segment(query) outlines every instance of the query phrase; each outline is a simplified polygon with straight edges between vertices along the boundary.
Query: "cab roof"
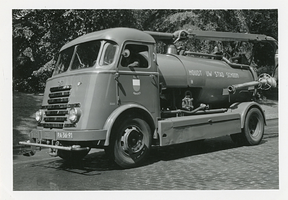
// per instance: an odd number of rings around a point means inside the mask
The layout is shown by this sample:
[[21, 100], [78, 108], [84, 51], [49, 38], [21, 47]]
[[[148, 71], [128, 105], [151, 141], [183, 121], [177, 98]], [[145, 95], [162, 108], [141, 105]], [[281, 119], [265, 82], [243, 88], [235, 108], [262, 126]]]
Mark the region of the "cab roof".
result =
[[125, 41], [138, 41], [148, 43], [155, 43], [155, 42], [154, 38], [150, 35], [142, 31], [136, 29], [128, 28], [110, 28], [112, 29], [107, 29], [86, 34], [79, 37], [66, 44], [62, 47], [60, 51], [61, 51], [75, 45], [86, 42], [96, 40], [110, 40], [115, 42], [119, 45]]

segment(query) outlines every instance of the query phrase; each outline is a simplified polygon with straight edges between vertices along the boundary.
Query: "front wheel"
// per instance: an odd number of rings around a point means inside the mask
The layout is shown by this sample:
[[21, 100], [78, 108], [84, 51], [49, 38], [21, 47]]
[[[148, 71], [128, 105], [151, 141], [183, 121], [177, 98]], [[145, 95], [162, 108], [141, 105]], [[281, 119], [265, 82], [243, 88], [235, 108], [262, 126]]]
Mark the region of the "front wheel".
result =
[[128, 168], [136, 166], [143, 162], [149, 151], [151, 147], [152, 135], [150, 126], [142, 118], [130, 116], [126, 119], [118, 121], [113, 128], [112, 133], [110, 146], [108, 151], [114, 162], [120, 166], [124, 168]]
[[238, 144], [251, 145], [256, 145], [260, 143], [264, 135], [264, 117], [261, 111], [257, 108], [251, 108], [248, 112], [246, 116], [244, 124], [244, 128], [242, 129], [242, 133], [233, 135], [231, 135], [231, 139], [236, 143]]

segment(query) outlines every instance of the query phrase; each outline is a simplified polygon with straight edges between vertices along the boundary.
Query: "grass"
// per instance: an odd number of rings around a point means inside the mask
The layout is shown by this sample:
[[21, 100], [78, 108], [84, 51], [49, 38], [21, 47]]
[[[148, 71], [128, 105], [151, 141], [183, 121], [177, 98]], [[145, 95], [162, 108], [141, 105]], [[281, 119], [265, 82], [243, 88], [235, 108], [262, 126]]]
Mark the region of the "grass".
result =
[[43, 96], [36, 95], [32, 94], [28, 94], [17, 92], [13, 92], [13, 146], [18, 145], [19, 141], [23, 141], [28, 139], [29, 137], [29, 132], [33, 129], [37, 127], [37, 123], [35, 119], [35, 114], [38, 109], [39, 109], [42, 103]]

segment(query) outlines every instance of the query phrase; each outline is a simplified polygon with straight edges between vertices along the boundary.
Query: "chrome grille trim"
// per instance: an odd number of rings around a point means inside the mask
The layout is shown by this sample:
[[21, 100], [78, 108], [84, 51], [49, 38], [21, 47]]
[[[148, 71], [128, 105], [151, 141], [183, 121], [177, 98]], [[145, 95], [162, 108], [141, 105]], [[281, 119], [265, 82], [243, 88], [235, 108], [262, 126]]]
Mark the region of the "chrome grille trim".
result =
[[63, 122], [67, 120], [67, 118], [65, 117], [44, 117], [44, 121], [47, 122]]
[[64, 86], [52, 87], [50, 88], [50, 92], [62, 91], [66, 90], [70, 90], [72, 88], [71, 85], [66, 85]]
[[67, 110], [59, 110], [61, 111], [57, 110], [55, 111], [45, 111], [45, 115], [48, 116], [64, 116], [69, 113], [68, 112]]
[[70, 94], [69, 90], [68, 92], [64, 92], [50, 93], [49, 96], [50, 98], [65, 97], [69, 96]]
[[73, 104], [68, 104], [52, 105], [45, 105], [40, 108], [42, 109], [46, 109], [50, 110], [57, 109], [65, 109], [75, 107], [80, 107], [80, 103], [75, 103]]
[[55, 128], [62, 129], [63, 128], [63, 124], [58, 124], [52, 123], [54, 124], [47, 123], [43, 123], [40, 125], [44, 128]]
[[76, 124], [64, 124], [65, 129], [66, 128], [69, 128], [76, 127]]
[[48, 104], [53, 104], [64, 103], [68, 103], [69, 102], [69, 98], [58, 98], [56, 99], [50, 99], [48, 100]]

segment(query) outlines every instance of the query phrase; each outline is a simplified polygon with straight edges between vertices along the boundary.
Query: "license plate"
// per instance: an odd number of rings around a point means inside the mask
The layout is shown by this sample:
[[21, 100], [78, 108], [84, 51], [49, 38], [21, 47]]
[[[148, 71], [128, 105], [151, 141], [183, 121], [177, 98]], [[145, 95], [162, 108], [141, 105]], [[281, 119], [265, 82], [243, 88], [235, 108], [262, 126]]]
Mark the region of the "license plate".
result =
[[57, 132], [57, 138], [66, 139], [72, 139], [73, 137], [73, 133], [69, 132]]

